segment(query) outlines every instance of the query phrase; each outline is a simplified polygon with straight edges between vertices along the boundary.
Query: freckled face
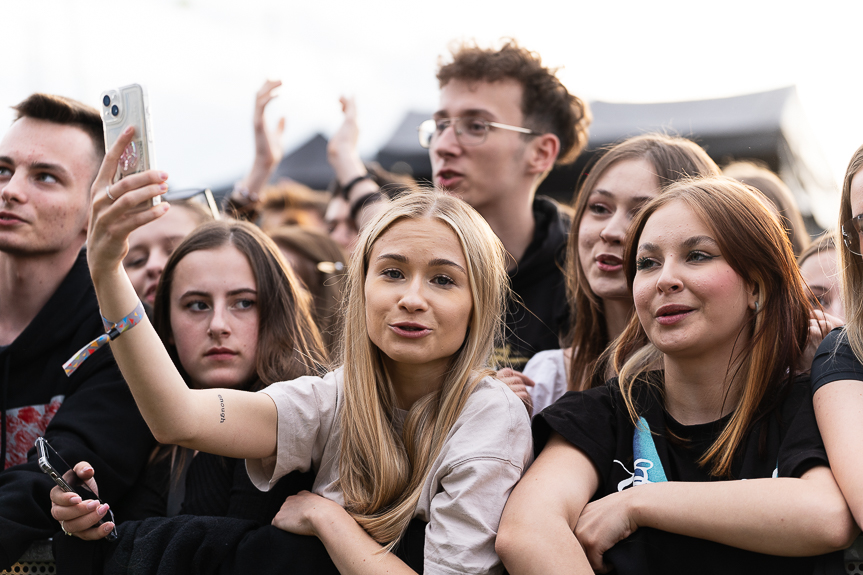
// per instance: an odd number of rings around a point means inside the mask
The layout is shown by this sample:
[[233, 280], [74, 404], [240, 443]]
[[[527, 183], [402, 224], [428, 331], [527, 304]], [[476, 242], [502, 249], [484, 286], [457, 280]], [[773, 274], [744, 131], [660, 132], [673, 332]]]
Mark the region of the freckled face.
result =
[[466, 260], [457, 237], [450, 227], [438, 220], [422, 218], [398, 221], [378, 238], [371, 250], [365, 288], [367, 329], [371, 340], [383, 353], [386, 360], [404, 371], [405, 367], [421, 370], [438, 369], [446, 365], [463, 343], [467, 333], [473, 305]]
[[613, 163], [597, 181], [590, 193], [586, 209], [582, 216], [578, 231], [578, 246], [580, 263], [591, 290], [602, 299], [631, 299], [623, 268], [623, 255], [625, 235], [631, 221], [645, 203], [659, 194], [660, 183], [652, 165], [645, 159], [629, 159]]
[[57, 253], [71, 249], [77, 251], [86, 239], [90, 190], [90, 186], [99, 164], [90, 138], [82, 129], [25, 117], [14, 122], [0, 142], [0, 250], [11, 253], [28, 254], [42, 254]]
[[216, 249], [194, 251], [185, 256], [176, 266], [170, 293], [172, 343], [176, 346], [178, 357], [190, 379], [189, 384], [192, 388], [242, 387], [250, 383], [256, 376], [256, 357], [259, 321], [256, 280], [247, 257], [234, 247], [229, 245]]
[[634, 304], [640, 321], [650, 341], [668, 357], [703, 357], [707, 354], [721, 354], [730, 358], [735, 345], [746, 345], [749, 336], [743, 326], [750, 318], [757, 297], [724, 258], [711, 231], [685, 203], [674, 201], [660, 208], [648, 219], [638, 243], [637, 256], [637, 270], [633, 285]]

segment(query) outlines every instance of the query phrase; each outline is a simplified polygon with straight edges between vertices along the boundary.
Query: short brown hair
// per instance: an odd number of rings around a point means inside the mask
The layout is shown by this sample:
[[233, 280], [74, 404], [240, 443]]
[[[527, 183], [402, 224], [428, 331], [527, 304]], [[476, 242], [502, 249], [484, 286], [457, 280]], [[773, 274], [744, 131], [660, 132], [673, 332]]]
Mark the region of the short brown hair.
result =
[[91, 139], [96, 157], [100, 162], [105, 154], [104, 134], [101, 116], [97, 110], [76, 100], [56, 95], [40, 93], [35, 93], [11, 108], [17, 112], [14, 122], [24, 117], [77, 127], [84, 131]]
[[452, 62], [446, 63], [440, 60], [437, 76], [441, 88], [454, 79], [470, 82], [494, 82], [510, 79], [517, 81], [523, 88], [521, 109], [528, 127], [535, 131], [555, 134], [560, 141], [560, 150], [556, 163], [562, 165], [572, 163], [586, 146], [588, 138], [588, 128], [592, 119], [587, 103], [569, 92], [556, 76], [557, 70], [543, 66], [539, 54], [522, 47], [513, 39], [508, 39], [500, 50], [481, 48], [474, 43], [463, 43], [452, 51]]

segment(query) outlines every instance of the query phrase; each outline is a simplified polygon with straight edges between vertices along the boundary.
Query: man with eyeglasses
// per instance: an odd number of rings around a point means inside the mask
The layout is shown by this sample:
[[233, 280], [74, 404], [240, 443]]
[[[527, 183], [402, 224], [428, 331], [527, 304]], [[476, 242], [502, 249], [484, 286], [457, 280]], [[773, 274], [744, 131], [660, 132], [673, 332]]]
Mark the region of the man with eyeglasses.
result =
[[[587, 105], [569, 92], [550, 69], [543, 66], [539, 56], [510, 40], [499, 51], [465, 44], [453, 53], [452, 61], [441, 66], [437, 75], [440, 85], [440, 106], [433, 118], [419, 126], [420, 143], [429, 150], [435, 185], [447, 189], [469, 203], [486, 219], [512, 257], [509, 272], [516, 298], [510, 302], [507, 318], [506, 347], [496, 350], [496, 363], [521, 369], [535, 352], [560, 347], [559, 336], [569, 326], [562, 263], [570, 221], [549, 198], [536, 197], [536, 189], [555, 164], [572, 163], [586, 145], [590, 114]], [[363, 178], [365, 171], [357, 160], [353, 169], [335, 169], [341, 185], [351, 185], [349, 197], [352, 203], [366, 200], [377, 187]]]

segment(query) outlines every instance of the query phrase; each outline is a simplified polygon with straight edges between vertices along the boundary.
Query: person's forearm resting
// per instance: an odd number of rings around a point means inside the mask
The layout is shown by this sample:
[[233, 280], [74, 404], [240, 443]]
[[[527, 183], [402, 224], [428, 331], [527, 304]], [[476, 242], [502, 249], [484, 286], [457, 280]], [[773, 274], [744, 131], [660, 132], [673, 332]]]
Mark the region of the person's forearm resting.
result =
[[513, 491], [504, 510], [496, 542], [496, 550], [510, 574], [593, 573], [582, 548], [573, 533], [579, 514], [598, 486], [598, 475], [588, 456], [555, 434], [537, 459]]
[[859, 532], [828, 467], [820, 466], [807, 471], [801, 478], [767, 478], [742, 481], [696, 482], [667, 482], [642, 485], [608, 497], [629, 496], [633, 517], [638, 525], [709, 540], [752, 551], [783, 556], [808, 556], [821, 554], [848, 547]]

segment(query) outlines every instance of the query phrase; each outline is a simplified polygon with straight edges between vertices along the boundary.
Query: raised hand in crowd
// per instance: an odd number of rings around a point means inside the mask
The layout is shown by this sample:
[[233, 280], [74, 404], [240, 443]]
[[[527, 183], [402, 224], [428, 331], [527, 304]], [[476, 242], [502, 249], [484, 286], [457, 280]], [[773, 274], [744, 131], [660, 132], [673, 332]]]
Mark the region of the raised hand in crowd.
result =
[[280, 117], [274, 129], [269, 129], [265, 117], [265, 111], [268, 104], [278, 95], [276, 91], [283, 83], [279, 80], [266, 80], [256, 95], [253, 122], [255, 138], [255, 155], [252, 168], [248, 174], [236, 184], [229, 198], [234, 205], [243, 211], [251, 211], [258, 202], [261, 192], [281, 158], [283, 153], [281, 141], [285, 130], [285, 117]]
[[344, 115], [343, 123], [330, 139], [327, 148], [328, 160], [336, 175], [338, 186], [333, 202], [347, 204], [349, 217], [356, 229], [362, 229], [363, 225], [378, 211], [368, 199], [372, 198], [376, 199], [380, 188], [366, 168], [359, 155], [357, 148], [359, 133], [356, 101], [351, 97], [341, 97], [340, 101]]

